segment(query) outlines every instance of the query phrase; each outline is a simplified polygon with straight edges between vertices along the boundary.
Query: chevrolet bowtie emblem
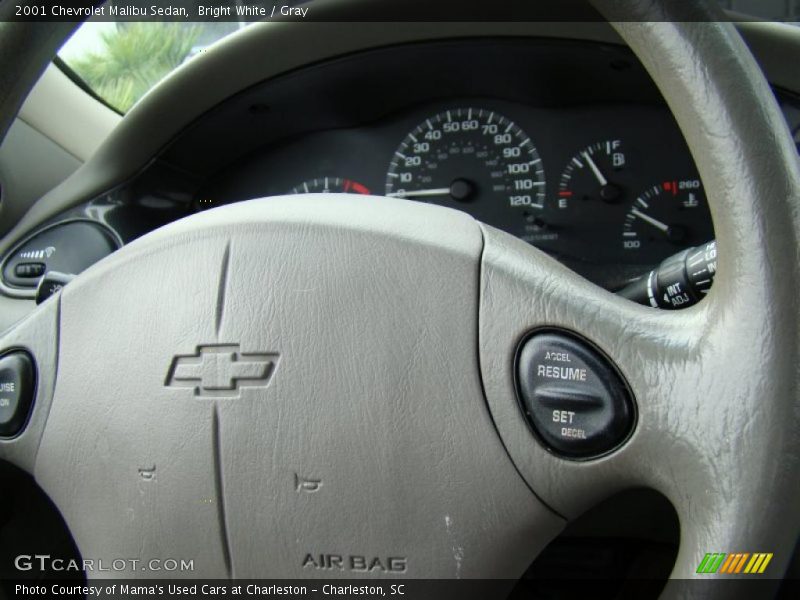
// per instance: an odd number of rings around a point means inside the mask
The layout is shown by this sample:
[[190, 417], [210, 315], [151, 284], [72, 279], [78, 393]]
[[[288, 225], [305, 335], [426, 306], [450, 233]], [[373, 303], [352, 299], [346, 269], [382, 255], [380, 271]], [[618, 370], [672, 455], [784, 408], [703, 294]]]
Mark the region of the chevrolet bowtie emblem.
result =
[[279, 355], [275, 353], [242, 353], [238, 344], [208, 345], [198, 346], [196, 353], [191, 355], [177, 355], [173, 358], [164, 385], [172, 387], [194, 388], [194, 395], [200, 397], [239, 397], [242, 387], [265, 387], [269, 382], [276, 368]]

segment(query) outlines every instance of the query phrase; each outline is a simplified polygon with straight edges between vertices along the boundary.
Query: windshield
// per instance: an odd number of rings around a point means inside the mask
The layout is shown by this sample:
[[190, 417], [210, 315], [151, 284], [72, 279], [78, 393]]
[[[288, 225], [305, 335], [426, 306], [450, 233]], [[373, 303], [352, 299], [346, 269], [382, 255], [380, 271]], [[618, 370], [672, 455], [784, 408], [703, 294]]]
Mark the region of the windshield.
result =
[[[125, 113], [151, 88], [173, 70], [215, 42], [251, 23], [237, 16], [236, 6], [241, 6], [241, 0], [216, 0], [214, 5], [218, 7], [228, 6], [230, 16], [225, 20], [173, 22], [161, 22], [157, 20], [114, 22], [90, 19], [81, 26], [59, 52], [58, 56], [77, 77], [100, 98], [121, 113]], [[717, 0], [721, 7], [747, 17], [797, 24], [800, 19], [800, 0]], [[301, 5], [309, 0], [287, 0], [286, 5]], [[117, 0], [109, 0], [104, 4], [113, 5]]]
[[218, 40], [246, 26], [247, 22], [191, 22], [187, 23], [167, 22], [98, 22], [86, 21], [59, 51], [59, 57], [93, 92], [118, 111], [124, 113], [150, 89], [173, 70]]

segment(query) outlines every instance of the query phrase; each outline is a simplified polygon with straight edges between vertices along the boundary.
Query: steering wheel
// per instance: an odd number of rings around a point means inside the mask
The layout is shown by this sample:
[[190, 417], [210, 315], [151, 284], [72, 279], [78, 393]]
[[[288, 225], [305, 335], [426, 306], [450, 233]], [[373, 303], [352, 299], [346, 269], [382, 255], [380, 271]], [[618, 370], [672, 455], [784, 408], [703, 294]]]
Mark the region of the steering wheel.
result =
[[[0, 441], [0, 457], [32, 473], [60, 510], [85, 558], [168, 557], [194, 560], [195, 572], [176, 576], [258, 578], [395, 576], [418, 578], [516, 578], [567, 522], [612, 493], [642, 485], [659, 491], [673, 503], [681, 523], [680, 549], [666, 594], [684, 595], [680, 580], [697, 579], [697, 566], [708, 552], [772, 552], [771, 576], [782, 575], [798, 535], [800, 485], [798, 409], [799, 183], [798, 158], [770, 89], [736, 31], [699, 3], [651, 2], [642, 14], [634, 0], [595, 3], [651, 73], [679, 123], [702, 176], [714, 220], [720, 256], [715, 285], [703, 303], [672, 313], [635, 305], [589, 283], [535, 248], [456, 211], [408, 201], [323, 195], [263, 199], [224, 206], [168, 225], [126, 246], [81, 275], [0, 339], [0, 351], [23, 349], [34, 359], [37, 381], [31, 415], [21, 435]], [[635, 402], [636, 422], [625, 443], [595, 459], [573, 460], [547, 448], [534, 434], [518, 403], [515, 356], [530, 332], [543, 327], [572, 332], [605, 357], [628, 386]], [[731, 594], [720, 577], [708, 578], [705, 596]], [[143, 577], [128, 568], [113, 576]]]

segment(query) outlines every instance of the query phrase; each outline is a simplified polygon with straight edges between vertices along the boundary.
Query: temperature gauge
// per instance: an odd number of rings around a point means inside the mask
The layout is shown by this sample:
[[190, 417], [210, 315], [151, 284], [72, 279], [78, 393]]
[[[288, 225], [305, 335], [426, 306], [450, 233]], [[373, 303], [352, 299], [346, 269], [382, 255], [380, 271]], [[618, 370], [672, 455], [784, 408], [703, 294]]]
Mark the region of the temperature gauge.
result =
[[655, 263], [673, 254], [680, 249], [698, 245], [713, 239], [714, 235], [711, 219], [702, 185], [699, 179], [665, 181], [646, 190], [630, 204], [624, 218], [622, 230], [622, 248], [636, 262]]

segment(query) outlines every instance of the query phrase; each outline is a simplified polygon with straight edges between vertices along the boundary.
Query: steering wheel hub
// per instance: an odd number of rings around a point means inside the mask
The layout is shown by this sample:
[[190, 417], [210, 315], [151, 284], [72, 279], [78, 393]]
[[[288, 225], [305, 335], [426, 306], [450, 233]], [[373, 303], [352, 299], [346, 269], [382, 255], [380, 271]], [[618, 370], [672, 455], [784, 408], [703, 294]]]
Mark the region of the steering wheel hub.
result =
[[[66, 288], [62, 300], [57, 388], [36, 464], [36, 476], [62, 511], [84, 556], [167, 556], [191, 559], [205, 577], [408, 575], [414, 577], [518, 576], [563, 522], [537, 500], [514, 469], [491, 422], [481, 390], [476, 349], [479, 263], [483, 242], [479, 224], [466, 215], [428, 205], [387, 199], [323, 195], [255, 201], [208, 211], [133, 243]], [[480, 543], [482, 553], [468, 552]]]

